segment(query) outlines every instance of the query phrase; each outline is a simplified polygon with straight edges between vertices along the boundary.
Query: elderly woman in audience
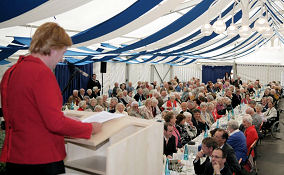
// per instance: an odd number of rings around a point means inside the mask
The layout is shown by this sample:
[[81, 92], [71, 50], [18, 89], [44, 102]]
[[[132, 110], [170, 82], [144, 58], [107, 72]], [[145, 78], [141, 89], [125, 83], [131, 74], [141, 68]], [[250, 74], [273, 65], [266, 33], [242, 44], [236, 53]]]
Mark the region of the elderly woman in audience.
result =
[[241, 103], [248, 104], [249, 104], [250, 100], [251, 102], [250, 95], [249, 93], [246, 93], [245, 98], [241, 100]]
[[122, 93], [121, 91], [117, 93], [117, 98], [119, 103], [123, 103], [125, 107], [127, 104], [127, 103], [123, 98], [123, 91]]
[[131, 116], [139, 118], [144, 118], [140, 113], [139, 109], [139, 105], [137, 101], [133, 101], [131, 104], [131, 106], [129, 110], [128, 111], [128, 115]]
[[182, 114], [178, 114], [176, 118], [176, 128], [179, 132], [181, 137], [181, 142], [182, 146], [183, 146], [189, 142], [190, 140], [191, 142], [191, 138], [186, 129], [185, 120], [186, 122], [186, 117]]
[[171, 123], [173, 126], [173, 135], [175, 136], [176, 146], [177, 148], [181, 148], [182, 147], [181, 140], [181, 136], [179, 132], [176, 127], [176, 117], [174, 113], [174, 112], [171, 111], [167, 113], [164, 118], [165, 122]]
[[268, 120], [272, 118], [273, 117], [277, 117], [277, 111], [274, 106], [272, 102], [270, 101], [268, 101], [268, 108], [266, 112], [264, 112], [264, 116], [266, 120]]
[[158, 100], [156, 98], [152, 97], [151, 100], [152, 111], [153, 117], [157, 117], [156, 116], [161, 114], [161, 111], [158, 106]]
[[100, 105], [106, 109], [109, 105], [108, 101], [107, 103], [108, 96], [104, 94], [102, 97], [103, 97], [103, 105]]
[[151, 99], [147, 99], [146, 98], [145, 103], [143, 107], [141, 107], [141, 112], [142, 116], [146, 119], [153, 119], [154, 117], [152, 112]]
[[171, 112], [171, 110], [175, 111], [177, 109], [178, 105], [177, 101], [175, 99], [175, 94], [173, 93], [171, 93], [170, 98], [164, 105], [165, 105], [165, 109], [170, 110]]
[[122, 114], [126, 116], [128, 116], [128, 114], [125, 110], [124, 112], [125, 108], [125, 107], [123, 103], [119, 103], [116, 105], [116, 109], [115, 113], [118, 114]]
[[104, 108], [102, 106], [98, 105], [96, 105], [95, 109], [94, 107], [94, 112], [100, 112], [104, 111]]
[[263, 109], [262, 108], [262, 112], [268, 111], [267, 110], [268, 106], [267, 101], [267, 97], [263, 97], [261, 100], [261, 104]]
[[90, 101], [90, 102], [87, 107], [88, 110], [89, 108], [89, 110], [94, 112], [95, 107], [97, 104], [97, 100], [94, 98], [93, 97]]
[[79, 102], [78, 107], [79, 105], [78, 111], [85, 111], [85, 110], [87, 107], [86, 101], [83, 100]]
[[[243, 122], [242, 123], [245, 129], [245, 132], [244, 133], [246, 137], [247, 148], [248, 152], [250, 151], [250, 147], [253, 143], [255, 141], [258, 139], [258, 134], [256, 130], [254, 125], [252, 123], [252, 117], [248, 114], [246, 114], [242, 116], [243, 120]], [[254, 150], [252, 150], [251, 154], [254, 158]]]
[[90, 97], [86, 95], [86, 96], [83, 97], [83, 100], [85, 100], [87, 105], [88, 105], [90, 101]]
[[192, 121], [194, 126], [196, 127], [197, 131], [197, 136], [201, 133], [207, 129], [209, 129], [209, 127], [205, 120], [202, 119], [200, 113], [201, 113], [199, 109], [194, 109], [193, 112], [193, 116]]
[[192, 114], [189, 112], [185, 112], [182, 114], [186, 117], [185, 120], [186, 121], [185, 126], [187, 132], [191, 139], [195, 138], [197, 134], [197, 130], [195, 126], [193, 125], [192, 120]]
[[182, 103], [183, 102], [187, 102], [189, 99], [189, 92], [188, 87], [184, 87], [183, 90], [181, 98]]
[[260, 116], [261, 117], [263, 122], [267, 121], [266, 120], [262, 112], [263, 108], [261, 104], [256, 104], [255, 108], [256, 112], [256, 114]]
[[205, 120], [208, 125], [211, 126], [214, 122], [213, 116], [212, 118], [207, 111], [207, 103], [203, 102], [200, 104], [200, 109], [201, 115], [200, 113], [202, 120]]
[[219, 115], [217, 112], [217, 108], [216, 110], [215, 106], [213, 102], [208, 102], [207, 105], [207, 112], [210, 116], [211, 122], [213, 123], [218, 119], [222, 117], [222, 115]]
[[225, 115], [226, 113], [226, 108], [223, 101], [223, 97], [218, 97], [217, 100], [217, 106], [216, 104], [217, 113], [220, 115]]

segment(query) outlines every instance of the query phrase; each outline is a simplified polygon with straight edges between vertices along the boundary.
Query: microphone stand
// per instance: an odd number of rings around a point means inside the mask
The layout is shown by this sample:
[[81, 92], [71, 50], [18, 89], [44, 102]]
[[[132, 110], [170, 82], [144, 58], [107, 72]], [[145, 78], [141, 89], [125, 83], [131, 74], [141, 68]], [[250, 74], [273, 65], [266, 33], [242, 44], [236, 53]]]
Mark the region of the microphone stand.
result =
[[75, 77], [78, 72], [79, 71], [74, 70], [69, 79], [66, 85], [62, 91], [62, 96], [64, 94], [66, 90], [70, 87], [72, 81]]

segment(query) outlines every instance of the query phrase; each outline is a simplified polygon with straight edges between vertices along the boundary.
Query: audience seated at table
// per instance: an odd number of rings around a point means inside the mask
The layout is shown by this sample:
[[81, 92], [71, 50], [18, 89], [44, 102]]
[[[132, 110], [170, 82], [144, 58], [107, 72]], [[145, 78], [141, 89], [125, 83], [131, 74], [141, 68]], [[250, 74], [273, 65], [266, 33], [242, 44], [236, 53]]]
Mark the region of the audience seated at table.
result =
[[78, 105], [81, 100], [78, 95], [78, 90], [73, 90], [73, 94], [68, 98], [68, 102], [69, 104], [73, 103], [75, 106], [75, 103], [78, 107]]
[[190, 141], [191, 141], [191, 137], [187, 131], [186, 124], [186, 119], [185, 115], [182, 114], [178, 114], [176, 118], [176, 125], [175, 125], [177, 129], [180, 134], [181, 138], [181, 143], [183, 147], [186, 144]]
[[185, 119], [186, 123], [185, 124], [185, 128], [187, 132], [191, 139], [194, 139], [195, 138], [197, 134], [197, 130], [195, 126], [193, 125], [192, 120], [192, 114], [188, 112], [184, 112], [183, 114], [186, 118]]
[[116, 105], [118, 104], [118, 99], [116, 97], [112, 97], [110, 101], [109, 108], [108, 107], [108, 112], [113, 113], [115, 113], [116, 109]]
[[119, 103], [116, 105], [116, 109], [115, 113], [118, 114], [123, 114], [124, 116], [128, 116], [128, 114], [125, 110], [124, 112], [125, 108], [125, 105], [124, 107], [123, 103]]
[[87, 107], [88, 110], [89, 108], [89, 110], [94, 112], [95, 110], [95, 108], [97, 104], [97, 100], [95, 98], [91, 98], [93, 99], [90, 99], [90, 101]]
[[192, 120], [193, 124], [196, 128], [197, 130], [197, 136], [207, 129], [209, 129], [209, 127], [206, 122], [206, 121], [201, 118], [200, 111], [199, 109], [195, 109], [193, 112], [193, 115]]

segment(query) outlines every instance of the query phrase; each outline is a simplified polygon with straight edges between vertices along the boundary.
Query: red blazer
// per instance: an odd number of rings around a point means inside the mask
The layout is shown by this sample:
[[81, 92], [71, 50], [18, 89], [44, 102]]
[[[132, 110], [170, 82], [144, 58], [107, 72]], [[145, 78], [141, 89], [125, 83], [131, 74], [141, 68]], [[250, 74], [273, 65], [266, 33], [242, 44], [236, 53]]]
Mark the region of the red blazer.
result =
[[[169, 107], [173, 108], [171, 100], [168, 100], [166, 105], [168, 109], [169, 108], [171, 108]], [[176, 99], [173, 103], [175, 108], [177, 107], [177, 104]]]
[[1, 84], [2, 107], [6, 124], [6, 135], [1, 155], [0, 161], [21, 164], [44, 164], [63, 160], [66, 156], [64, 140], [64, 136], [83, 138], [90, 138], [92, 130], [92, 125], [78, 121], [65, 117], [61, 111], [62, 103], [62, 96], [58, 84], [54, 75], [50, 69], [39, 59], [32, 56], [28, 56], [26, 57], [20, 57], [17, 63], [6, 71], [3, 77]]
[[[245, 130], [245, 133], [244, 133], [246, 137], [247, 146], [248, 154], [250, 150], [251, 149], [249, 149], [253, 142], [258, 139], [258, 134], [256, 130], [254, 125], [253, 125], [249, 127]], [[254, 158], [254, 150], [252, 150], [251, 154]]]

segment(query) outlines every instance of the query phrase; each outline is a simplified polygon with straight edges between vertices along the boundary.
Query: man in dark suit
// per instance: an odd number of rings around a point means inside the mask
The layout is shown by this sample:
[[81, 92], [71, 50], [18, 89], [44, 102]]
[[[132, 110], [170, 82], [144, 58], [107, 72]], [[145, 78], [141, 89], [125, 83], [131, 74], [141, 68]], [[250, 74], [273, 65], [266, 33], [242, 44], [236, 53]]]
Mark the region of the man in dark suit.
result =
[[[196, 157], [193, 162], [194, 166], [195, 174], [199, 175], [204, 174], [205, 167], [209, 166], [211, 164], [209, 156], [211, 156], [214, 149], [216, 149], [218, 146], [217, 142], [211, 137], [208, 137], [202, 140], [202, 146], [201, 151], [198, 152], [196, 156]], [[204, 156], [205, 154], [206, 158], [204, 162], [202, 164], [200, 158], [201, 160]]]
[[242, 77], [238, 77], [235, 81], [234, 83], [235, 87], [240, 87], [238, 86], [242, 85], [242, 80], [240, 78]]
[[164, 153], [167, 157], [172, 158], [172, 154], [177, 152], [175, 140], [175, 136], [172, 135], [173, 129], [173, 125], [169, 123], [165, 123], [164, 126], [164, 146], [163, 155]]
[[211, 163], [209, 164], [205, 164], [208, 166], [206, 166], [204, 171], [204, 175], [213, 175], [211, 174], [218, 175], [232, 175], [232, 173], [230, 169], [226, 163], [225, 165], [226, 159], [226, 154], [221, 148], [217, 148], [212, 152], [211, 159]]
[[147, 99], [144, 97], [142, 88], [139, 88], [137, 91], [137, 92], [134, 97], [134, 98], [138, 103], [140, 99], [140, 103], [141, 102], [145, 100]]
[[236, 172], [234, 173], [239, 174], [241, 170], [240, 164], [239, 164], [235, 154], [235, 152], [232, 147], [228, 144], [226, 142], [228, 138], [229, 135], [228, 134], [224, 129], [217, 129], [213, 137], [215, 137], [214, 138], [218, 144], [219, 148], [221, 148], [226, 155], [227, 155], [226, 162], [230, 168], [231, 170], [231, 172]]
[[241, 97], [240, 93], [241, 93], [239, 88], [238, 90], [237, 88], [236, 93], [233, 93], [232, 98], [232, 107], [234, 108], [239, 105], [241, 104]]
[[96, 79], [96, 74], [94, 74], [93, 73], [92, 78], [90, 78], [87, 85], [87, 89], [93, 89], [93, 87], [97, 86], [99, 90], [98, 96], [99, 94], [100, 96], [101, 85], [99, 81], [97, 80]]

